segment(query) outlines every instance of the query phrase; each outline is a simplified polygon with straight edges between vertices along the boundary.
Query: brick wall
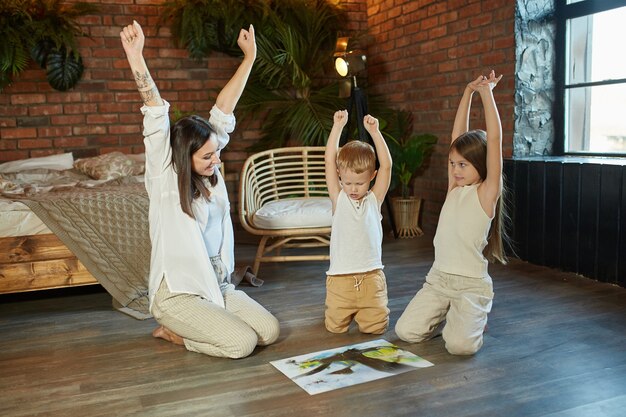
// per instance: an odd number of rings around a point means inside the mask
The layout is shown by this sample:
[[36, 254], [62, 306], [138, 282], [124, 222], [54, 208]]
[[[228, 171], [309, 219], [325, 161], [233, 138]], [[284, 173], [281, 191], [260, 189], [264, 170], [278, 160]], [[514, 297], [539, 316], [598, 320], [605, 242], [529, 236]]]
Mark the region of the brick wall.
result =
[[[162, 1], [150, 0], [91, 0], [101, 8], [99, 13], [78, 19], [81, 27], [91, 38], [80, 38], [80, 51], [85, 67], [84, 76], [70, 92], [59, 92], [51, 88], [46, 80], [45, 73], [34, 64], [0, 94], [0, 162], [63, 152], [73, 152], [76, 158], [114, 151], [129, 153], [143, 152], [141, 129], [142, 116], [139, 111], [141, 101], [120, 44], [119, 33], [122, 27], [136, 19], [142, 26], [147, 38], [144, 55], [163, 97], [180, 110], [207, 115], [214, 100], [210, 95], [210, 90], [224, 85], [235, 70], [240, 60], [217, 53], [200, 62], [188, 59], [187, 51], [174, 46], [168, 28], [164, 27], [157, 31], [156, 26]], [[253, 135], [238, 130], [233, 136], [234, 157], [242, 157], [236, 151], [243, 148], [242, 140], [253, 140]]]
[[[367, 0], [368, 29], [373, 38], [368, 50], [368, 81], [370, 91], [383, 95], [392, 106], [409, 110], [413, 113], [415, 131], [435, 134], [440, 139], [435, 150], [415, 181], [415, 193], [424, 197], [422, 224], [426, 233], [434, 233], [447, 184], [447, 151], [450, 141], [450, 135], [458, 101], [467, 82], [481, 73], [485, 74], [492, 68], [505, 76], [494, 92], [503, 125], [504, 154], [509, 157], [512, 151], [515, 62], [514, 28], [515, 2], [508, 0], [483, 1], [479, 0]], [[484, 128], [480, 102], [477, 95], [473, 103], [471, 128]]]
[[[136, 19], [141, 24], [147, 37], [145, 55], [150, 70], [164, 98], [181, 110], [207, 115], [214, 98], [210, 90], [222, 87], [231, 76], [240, 60], [218, 53], [200, 62], [189, 59], [187, 50], [174, 47], [168, 27], [155, 29], [163, 0], [89, 0], [100, 8], [101, 12], [78, 19], [81, 27], [91, 38], [80, 38], [80, 51], [86, 69], [80, 82], [70, 92], [59, 92], [51, 88], [46, 80], [45, 73], [34, 64], [0, 94], [0, 162], [72, 151], [77, 158], [115, 151], [127, 153], [143, 153], [141, 130], [140, 100], [119, 40], [120, 28]], [[232, 135], [228, 151], [223, 154], [228, 172], [238, 172], [247, 156], [245, 149], [259, 137], [258, 125], [248, 122], [239, 126]], [[365, 31], [367, 24], [367, 4], [362, 0], [340, 0], [350, 16], [346, 31]]]
[[[208, 91], [225, 85], [240, 60], [217, 53], [200, 62], [189, 60], [186, 50], [174, 47], [168, 28], [155, 29], [162, 0], [90, 0], [100, 6], [100, 13], [80, 19], [81, 27], [92, 37], [79, 40], [86, 69], [82, 80], [70, 92], [57, 92], [48, 85], [44, 71], [33, 67], [21, 75], [14, 84], [0, 94], [0, 162], [69, 151], [80, 157], [115, 151], [130, 153], [142, 152], [140, 101], [119, 41], [120, 28], [135, 18], [143, 25], [147, 38], [145, 54], [150, 69], [164, 98], [181, 110], [207, 114], [214, 100]], [[345, 30], [360, 31], [368, 30], [373, 39], [368, 50], [368, 78], [370, 91], [384, 96], [391, 105], [413, 111], [416, 132], [433, 132], [440, 138], [437, 148], [415, 182], [417, 192], [425, 198], [422, 224], [426, 232], [433, 233], [445, 194], [447, 149], [455, 110], [466, 82], [478, 74], [493, 68], [506, 75], [495, 93], [503, 123], [505, 155], [510, 155], [512, 147], [515, 49], [514, 40], [515, 2], [504, 0], [481, 1], [477, 0], [341, 0], [350, 17]], [[247, 124], [236, 129], [224, 157], [228, 172], [238, 172], [246, 156], [245, 148], [258, 138], [258, 126]], [[472, 115], [475, 127], [483, 127], [480, 104], [475, 100]]]

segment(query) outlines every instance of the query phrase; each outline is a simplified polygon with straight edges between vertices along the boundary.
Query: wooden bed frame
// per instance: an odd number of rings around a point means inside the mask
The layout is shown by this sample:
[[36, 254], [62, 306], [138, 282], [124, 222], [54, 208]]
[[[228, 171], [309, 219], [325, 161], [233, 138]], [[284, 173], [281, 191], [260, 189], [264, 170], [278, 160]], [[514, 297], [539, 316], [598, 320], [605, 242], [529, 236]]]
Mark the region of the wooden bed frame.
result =
[[[96, 279], [77, 258], [69, 248], [53, 233], [14, 237], [0, 237], [0, 294], [15, 293], [60, 288], [99, 284]], [[235, 175], [226, 176], [225, 164], [221, 163], [220, 169], [225, 181], [236, 181]]]
[[53, 234], [43, 234], [39, 235], [0, 238], [0, 294], [21, 292], [68, 287], [97, 284], [97, 280], [91, 275], [71, 251]]

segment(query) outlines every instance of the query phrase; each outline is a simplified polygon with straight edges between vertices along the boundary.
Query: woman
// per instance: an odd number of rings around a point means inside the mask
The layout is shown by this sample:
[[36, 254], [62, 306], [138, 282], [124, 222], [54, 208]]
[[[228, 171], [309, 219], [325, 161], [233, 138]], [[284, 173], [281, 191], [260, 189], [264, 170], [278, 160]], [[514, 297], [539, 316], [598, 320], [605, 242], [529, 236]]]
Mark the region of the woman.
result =
[[144, 104], [141, 110], [144, 117], [144, 142], [146, 150], [146, 186], [150, 200], [149, 222], [152, 247], [149, 283], [150, 309], [160, 326], [153, 332], [153, 336], [184, 346], [189, 350], [219, 357], [241, 358], [249, 355], [257, 345], [269, 345], [278, 339], [279, 327], [277, 319], [264, 308], [241, 291], [235, 290], [229, 278], [234, 267], [233, 232], [227, 191], [219, 171], [220, 151], [227, 143], [235, 125], [233, 111], [246, 83], [256, 56], [254, 28], [242, 29], [237, 41], [244, 54], [244, 59], [233, 76], [219, 94], [207, 121], [197, 116], [183, 117], [170, 128], [168, 102], [162, 99], [150, 74], [143, 56], [145, 39], [141, 26], [135, 21], [120, 32], [121, 41]]

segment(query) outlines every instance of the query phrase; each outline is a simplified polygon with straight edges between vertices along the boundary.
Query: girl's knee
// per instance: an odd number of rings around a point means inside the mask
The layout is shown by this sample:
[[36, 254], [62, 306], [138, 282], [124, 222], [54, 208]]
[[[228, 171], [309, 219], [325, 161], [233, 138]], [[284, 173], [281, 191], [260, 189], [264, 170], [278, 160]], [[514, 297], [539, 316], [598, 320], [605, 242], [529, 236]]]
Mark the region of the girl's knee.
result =
[[435, 331], [440, 324], [441, 320], [432, 319], [430, 320], [424, 320], [424, 318], [410, 314], [404, 314], [404, 312], [397, 322], [395, 328], [395, 332], [401, 340], [412, 343], [418, 343], [432, 338]]
[[417, 343], [422, 342], [429, 339], [432, 332], [420, 329], [414, 324], [409, 323], [405, 320], [399, 320], [396, 324], [395, 328], [395, 332], [398, 337], [402, 340], [406, 342], [413, 343]]
[[462, 356], [473, 355], [479, 351], [483, 344], [483, 340], [482, 336], [478, 338], [464, 338], [454, 337], [452, 338], [448, 337], [445, 341], [445, 345], [446, 349], [450, 354]]

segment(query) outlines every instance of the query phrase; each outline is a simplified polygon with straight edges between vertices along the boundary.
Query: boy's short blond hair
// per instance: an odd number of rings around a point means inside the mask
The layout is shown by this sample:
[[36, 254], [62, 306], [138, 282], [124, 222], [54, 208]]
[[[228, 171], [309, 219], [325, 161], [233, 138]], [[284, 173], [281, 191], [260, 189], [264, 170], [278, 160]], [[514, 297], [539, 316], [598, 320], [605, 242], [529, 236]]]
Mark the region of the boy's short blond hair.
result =
[[358, 140], [352, 140], [343, 146], [340, 150], [337, 156], [337, 167], [339, 171], [350, 170], [357, 174], [365, 172], [374, 172], [376, 168], [376, 156], [374, 148], [368, 143]]

